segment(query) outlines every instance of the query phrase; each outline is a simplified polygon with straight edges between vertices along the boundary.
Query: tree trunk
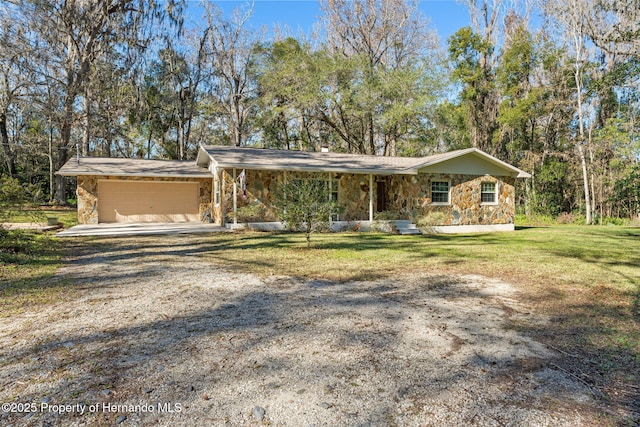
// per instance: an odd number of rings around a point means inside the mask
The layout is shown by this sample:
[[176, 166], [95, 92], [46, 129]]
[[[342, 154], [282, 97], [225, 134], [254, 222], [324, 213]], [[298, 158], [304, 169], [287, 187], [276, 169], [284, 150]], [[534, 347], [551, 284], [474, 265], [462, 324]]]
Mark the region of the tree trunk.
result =
[[147, 159], [150, 159], [151, 157], [151, 149], [152, 137], [153, 131], [151, 125], [149, 128], [149, 137], [147, 143]]
[[579, 157], [581, 162], [583, 177], [583, 182], [585, 198], [586, 224], [591, 224], [591, 200], [590, 195], [588, 174], [587, 167], [586, 157], [584, 152], [584, 148], [580, 142], [578, 146]]
[[374, 125], [373, 114], [369, 113], [367, 115], [368, 122], [369, 146], [370, 154], [372, 155], [376, 155], [376, 151], [374, 129]]
[[16, 161], [14, 153], [9, 144], [9, 141], [7, 129], [7, 116], [3, 111], [0, 115], [0, 129], [1, 141], [3, 148], [5, 154], [7, 158], [7, 164], [10, 176], [14, 178], [17, 174]]
[[184, 88], [180, 89], [179, 97], [180, 103], [177, 121], [177, 159], [181, 160], [185, 160], [185, 120], [186, 114], [187, 92]]
[[[585, 141], [584, 118], [582, 100], [582, 68], [578, 59], [574, 73], [574, 77], [576, 85], [577, 101], [577, 109], [579, 129], [578, 151], [583, 173], [584, 195], [586, 215], [586, 225], [591, 224], [591, 200], [589, 186], [589, 179], [586, 158], [583, 145]], [[576, 41], [577, 59], [581, 58], [579, 45]]]
[[177, 130], [176, 153], [176, 158], [179, 160], [184, 160], [185, 156], [184, 141], [184, 123], [182, 113], [178, 115], [177, 126]]
[[88, 85], [85, 85], [83, 104], [84, 109], [83, 120], [83, 127], [82, 150], [82, 156], [88, 156], [90, 151], [90, 114], [91, 116], [90, 107], [90, 95]]
[[[56, 169], [60, 169], [65, 164], [68, 159], [68, 152], [71, 136], [71, 130], [73, 115], [73, 105], [75, 101], [75, 95], [68, 93], [65, 100], [64, 107], [64, 116], [61, 128], [61, 138], [58, 144], [58, 153], [56, 165]], [[62, 205], [66, 204], [66, 177], [62, 176], [56, 176], [55, 200], [58, 204]], [[67, 87], [71, 87], [70, 83]]]
[[52, 119], [49, 115], [49, 133], [48, 150], [49, 172], [49, 203], [53, 202], [55, 193], [55, 179], [54, 170], [53, 155], [54, 137], [54, 133]]

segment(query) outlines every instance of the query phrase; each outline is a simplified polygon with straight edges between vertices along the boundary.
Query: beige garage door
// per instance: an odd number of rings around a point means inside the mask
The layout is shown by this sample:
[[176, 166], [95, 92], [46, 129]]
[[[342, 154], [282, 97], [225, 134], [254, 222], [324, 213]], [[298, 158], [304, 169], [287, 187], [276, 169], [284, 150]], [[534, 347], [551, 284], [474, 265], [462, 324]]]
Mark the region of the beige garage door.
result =
[[101, 180], [98, 184], [98, 210], [99, 222], [103, 223], [122, 222], [176, 222], [199, 221], [199, 182], [160, 182]]

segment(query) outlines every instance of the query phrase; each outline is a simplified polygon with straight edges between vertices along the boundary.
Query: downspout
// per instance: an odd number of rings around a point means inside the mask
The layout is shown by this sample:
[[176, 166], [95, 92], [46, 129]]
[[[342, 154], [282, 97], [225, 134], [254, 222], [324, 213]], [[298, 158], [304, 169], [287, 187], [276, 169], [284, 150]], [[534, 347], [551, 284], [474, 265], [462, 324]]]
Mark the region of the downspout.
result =
[[234, 225], [237, 224], [237, 187], [236, 174], [236, 170], [234, 167], [233, 172], [233, 221]]
[[220, 202], [219, 206], [220, 224], [222, 226], [226, 226], [226, 188], [225, 190], [227, 172], [223, 169], [220, 175], [221, 180], [220, 185]]
[[[328, 197], [329, 201], [331, 201], [332, 191], [332, 175], [329, 171], [327, 174], [328, 190]], [[332, 228], [333, 221], [332, 220], [332, 214], [329, 215], [329, 220], [330, 228]]]
[[373, 220], [373, 174], [369, 174], [369, 221], [372, 222]]

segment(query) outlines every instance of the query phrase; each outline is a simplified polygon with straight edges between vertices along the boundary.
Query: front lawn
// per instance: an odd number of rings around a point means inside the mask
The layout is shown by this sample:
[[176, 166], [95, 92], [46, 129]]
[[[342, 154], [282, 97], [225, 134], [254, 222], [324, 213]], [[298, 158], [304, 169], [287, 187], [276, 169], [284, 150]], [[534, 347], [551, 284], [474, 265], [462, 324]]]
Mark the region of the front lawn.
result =
[[509, 233], [454, 235], [404, 236], [364, 233], [348, 233], [313, 235], [314, 249], [305, 249], [304, 236], [295, 234], [249, 233], [208, 237], [210, 258], [240, 271], [253, 272], [263, 276], [285, 275], [343, 281], [394, 276], [398, 273], [424, 271], [436, 273], [475, 274], [502, 279], [516, 285], [521, 294], [520, 298], [535, 312], [548, 316], [551, 322], [542, 326], [513, 321], [510, 326], [532, 335], [565, 355], [557, 364], [591, 386], [596, 394], [602, 392], [611, 398], [613, 403], [640, 408], [640, 312], [640, 228], [568, 226], [524, 227]]
[[[514, 316], [507, 326], [529, 335], [557, 350], [560, 355], [554, 364], [593, 389], [594, 395], [605, 395], [614, 413], [617, 408], [640, 408], [640, 254], [640, 228], [581, 226], [556, 226], [552, 227], [522, 227], [511, 233], [403, 236], [372, 233], [342, 233], [313, 235], [313, 249], [307, 249], [304, 234], [243, 232], [184, 236], [184, 247], [175, 248], [184, 252], [186, 263], [191, 255], [237, 271], [265, 276], [279, 275], [342, 281], [391, 278], [400, 273], [427, 272], [438, 274], [474, 274], [501, 279], [515, 285], [519, 292], [516, 298], [525, 304], [526, 318], [535, 319], [542, 315], [550, 321], [544, 323], [520, 320], [524, 316]], [[60, 262], [61, 254], [75, 252], [82, 248], [97, 255], [110, 247], [148, 245], [151, 238], [140, 237], [76, 239], [57, 239], [45, 234], [18, 233], [13, 244], [4, 238], [0, 253], [0, 310], [3, 316], [36, 309], [41, 305], [70, 299], [74, 292], [74, 284], [61, 282], [53, 275]]]

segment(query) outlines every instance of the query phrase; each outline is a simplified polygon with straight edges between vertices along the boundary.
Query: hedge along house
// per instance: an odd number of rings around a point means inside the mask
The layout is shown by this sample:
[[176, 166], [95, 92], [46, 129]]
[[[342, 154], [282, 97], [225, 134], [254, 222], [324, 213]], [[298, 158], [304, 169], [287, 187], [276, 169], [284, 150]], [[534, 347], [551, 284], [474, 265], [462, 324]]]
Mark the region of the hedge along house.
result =
[[78, 218], [80, 223], [117, 222], [166, 222], [199, 221], [208, 215], [218, 225], [230, 225], [248, 221], [253, 228], [281, 229], [274, 204], [281, 184], [293, 180], [325, 180], [329, 195], [346, 209], [332, 221], [335, 229], [352, 228], [368, 229], [379, 212], [399, 220], [413, 220], [429, 214], [438, 219], [435, 230], [441, 232], [514, 230], [515, 209], [515, 179], [530, 175], [479, 150], [473, 148], [418, 158], [359, 155], [328, 152], [307, 152], [201, 145], [195, 162], [128, 159], [81, 158], [69, 160], [57, 174], [78, 177]]

